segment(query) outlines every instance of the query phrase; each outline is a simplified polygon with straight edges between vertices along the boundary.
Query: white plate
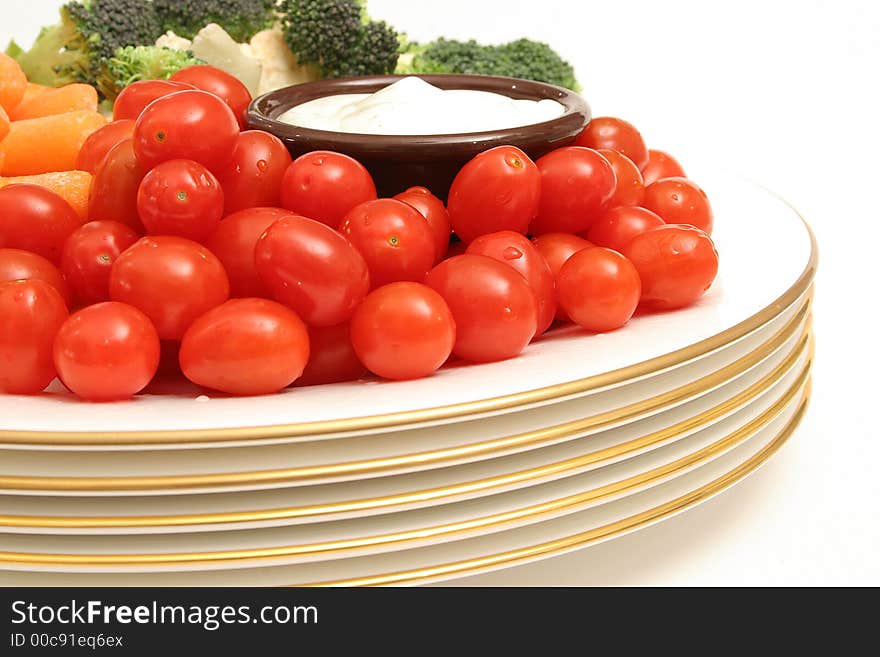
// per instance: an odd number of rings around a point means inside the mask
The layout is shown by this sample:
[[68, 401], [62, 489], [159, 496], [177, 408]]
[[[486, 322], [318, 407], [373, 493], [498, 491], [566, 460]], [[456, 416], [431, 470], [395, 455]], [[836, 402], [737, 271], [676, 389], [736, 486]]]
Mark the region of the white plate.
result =
[[637, 316], [626, 329], [602, 335], [586, 335], [569, 330], [532, 344], [521, 357], [488, 365], [447, 367], [431, 378], [397, 383], [375, 381], [288, 390], [280, 394], [255, 398], [200, 398], [197, 391], [176, 395], [143, 395], [132, 401], [98, 405], [83, 403], [60, 391], [49, 396], [0, 396], [0, 443], [49, 445], [65, 443], [106, 445], [160, 443], [170, 447], [196, 442], [312, 439], [447, 421], [460, 421], [464, 416], [485, 415], [553, 401], [634, 380], [700, 357], [752, 332], [780, 312], [804, 292], [814, 272], [816, 257], [812, 236], [796, 212], [777, 197], [752, 184], [717, 175], [700, 174], [715, 210], [717, 228], [714, 237], [721, 256], [720, 276], [707, 295], [696, 306], [675, 312]]

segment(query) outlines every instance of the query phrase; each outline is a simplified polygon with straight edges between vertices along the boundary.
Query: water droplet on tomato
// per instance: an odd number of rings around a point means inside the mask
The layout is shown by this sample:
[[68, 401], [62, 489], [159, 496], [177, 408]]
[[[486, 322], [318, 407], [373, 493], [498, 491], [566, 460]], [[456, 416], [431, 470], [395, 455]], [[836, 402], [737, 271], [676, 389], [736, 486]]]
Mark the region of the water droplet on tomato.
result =
[[522, 257], [523, 253], [518, 249], [512, 246], [504, 248], [503, 255], [504, 259], [509, 260], [514, 260]]
[[256, 165], [259, 171], [263, 173], [267, 170], [268, 166], [268, 165], [267, 161], [261, 159], [257, 161]]

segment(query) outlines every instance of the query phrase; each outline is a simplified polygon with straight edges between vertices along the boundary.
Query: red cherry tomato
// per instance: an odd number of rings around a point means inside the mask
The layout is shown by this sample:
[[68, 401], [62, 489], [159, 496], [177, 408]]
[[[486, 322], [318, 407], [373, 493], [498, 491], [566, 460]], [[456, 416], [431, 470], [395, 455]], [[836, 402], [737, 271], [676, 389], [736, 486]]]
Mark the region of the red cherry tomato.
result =
[[247, 88], [239, 79], [220, 69], [209, 65], [195, 65], [179, 70], [170, 77], [171, 81], [189, 84], [196, 88], [212, 93], [219, 97], [230, 107], [238, 121], [242, 130], [247, 126], [247, 111], [252, 98]]
[[224, 200], [222, 188], [212, 173], [202, 165], [192, 160], [179, 159], [163, 162], [146, 174], [139, 187], [137, 198], [138, 216], [149, 234], [160, 235], [175, 235], [198, 241], [206, 240], [216, 229], [223, 214]]
[[224, 216], [244, 209], [255, 207], [281, 207], [281, 186], [283, 177], [292, 160], [290, 154], [280, 139], [266, 132], [253, 130], [243, 132], [238, 136], [232, 158], [228, 164], [217, 173], [217, 177], [223, 189], [225, 202]]
[[137, 212], [137, 197], [139, 186], [147, 171], [138, 162], [134, 154], [133, 141], [128, 138], [112, 148], [99, 166], [92, 183], [89, 198], [89, 216], [91, 220], [120, 222], [125, 224], [142, 235], [144, 229]]
[[36, 279], [44, 281], [56, 289], [69, 307], [71, 299], [68, 286], [58, 268], [45, 258], [34, 253], [19, 249], [0, 248], [0, 284], [11, 281]]
[[104, 302], [87, 307], [70, 316], [61, 327], [55, 339], [53, 354], [59, 377], [66, 387], [81, 398], [93, 401], [113, 401], [127, 399], [141, 391], [151, 381], [157, 370], [160, 356], [160, 344], [156, 330], [145, 314], [130, 305], [114, 302]]
[[639, 302], [641, 286], [639, 276], [634, 266], [618, 252], [600, 247], [595, 247], [578, 251], [568, 259], [562, 267], [557, 278], [560, 304], [572, 321], [585, 329], [596, 332], [606, 332], [620, 328], [630, 320]]
[[479, 237], [468, 246], [466, 253], [487, 256], [512, 267], [526, 279], [536, 297], [538, 304], [536, 336], [544, 333], [552, 323], [556, 313], [556, 296], [554, 276], [544, 258], [534, 245], [523, 235], [510, 231], [502, 231]]
[[230, 285], [230, 296], [235, 297], [270, 297], [270, 292], [260, 279], [255, 267], [254, 256], [256, 244], [261, 235], [279, 218], [295, 216], [290, 212], [279, 208], [269, 207], [258, 207], [242, 210], [227, 216], [222, 220], [213, 234], [205, 243], [211, 252], [219, 258], [227, 273]]
[[718, 269], [718, 254], [710, 237], [702, 231], [689, 225], [665, 225], [645, 232], [635, 237], [623, 252], [637, 270], [642, 282], [641, 302], [645, 307], [657, 310], [667, 310], [679, 308], [692, 304], [700, 298], [712, 284]]
[[451, 231], [451, 225], [447, 209], [441, 200], [424, 187], [411, 187], [393, 198], [404, 202], [416, 209], [423, 216], [434, 233], [436, 253], [435, 263], [440, 261], [445, 255], [449, 246]]
[[648, 152], [644, 141], [638, 130], [631, 124], [621, 119], [613, 117], [597, 117], [592, 119], [585, 129], [576, 140], [577, 145], [595, 149], [607, 149], [616, 151], [626, 156], [641, 170], [648, 164]]
[[121, 253], [134, 244], [140, 236], [123, 223], [108, 221], [92, 221], [78, 228], [65, 242], [61, 263], [61, 268], [76, 298], [85, 305], [97, 303], [110, 300], [109, 283], [112, 265]]
[[119, 143], [127, 139], [131, 139], [133, 135], [135, 122], [129, 119], [110, 122], [90, 135], [83, 144], [79, 153], [75, 169], [95, 174], [109, 151]]
[[668, 224], [689, 224], [711, 235], [713, 225], [713, 213], [707, 196], [703, 190], [691, 180], [684, 178], [664, 178], [653, 183], [646, 188], [643, 206], [660, 216]]
[[371, 287], [367, 264], [359, 252], [345, 237], [322, 223], [300, 216], [290, 216], [278, 220], [259, 238], [255, 251], [255, 261], [257, 272], [276, 300], [292, 308], [308, 324], [314, 326], [331, 326], [348, 321]]
[[381, 287], [370, 293], [356, 311], [351, 322], [351, 340], [359, 359], [374, 373], [386, 379], [401, 380], [420, 378], [430, 375], [442, 366], [450, 355], [456, 336], [455, 323], [448, 305], [437, 292], [423, 284], [411, 282], [398, 282]]
[[34, 394], [42, 391], [56, 376], [52, 357], [52, 346], [56, 335], [68, 314], [64, 300], [55, 288], [44, 280], [32, 279], [0, 283], [0, 365], [0, 394]]
[[525, 234], [532, 219], [536, 216], [541, 192], [541, 176], [535, 163], [521, 150], [511, 145], [493, 148], [478, 155], [466, 164], [454, 179], [449, 193], [448, 210], [453, 230], [463, 242], [469, 243], [481, 235], [507, 230]]
[[349, 212], [339, 228], [339, 232], [350, 240], [361, 254], [368, 265], [371, 283], [374, 288], [398, 281], [421, 281], [434, 264], [435, 254], [434, 234], [422, 215], [408, 204], [392, 199], [379, 199], [360, 204]]
[[192, 85], [164, 80], [143, 80], [132, 83], [122, 90], [114, 103], [113, 120], [137, 120], [145, 108], [155, 100], [179, 91], [195, 89]]
[[118, 257], [111, 270], [110, 283], [110, 298], [135, 306], [149, 317], [163, 340], [179, 340], [195, 319], [227, 300], [229, 293], [228, 279], [221, 263], [210, 251], [198, 243], [176, 236], [143, 237]]
[[674, 177], [686, 177], [685, 171], [676, 159], [669, 154], [665, 152], [657, 150], [649, 150], [648, 162], [642, 171], [644, 182], [646, 186], [651, 184], [663, 178]]
[[355, 352], [351, 340], [349, 322], [335, 326], [322, 328], [309, 327], [310, 352], [309, 361], [302, 375], [296, 382], [295, 386], [306, 386], [326, 384], [355, 380], [361, 378], [367, 371]]
[[[591, 242], [570, 233], [546, 233], [533, 239], [534, 245], [547, 263], [555, 282], [559, 272], [566, 260], [579, 251], [594, 246]], [[558, 289], [554, 282], [556, 305], [556, 319], [563, 321], [569, 321], [569, 317], [558, 304]]]
[[610, 162], [617, 182], [614, 193], [608, 204], [609, 208], [620, 206], [635, 206], [640, 204], [644, 196], [644, 182], [641, 173], [634, 163], [626, 156], [616, 151], [605, 149], [601, 149], [597, 151]]
[[516, 356], [527, 346], [537, 330], [537, 305], [535, 296], [524, 277], [512, 268], [486, 256], [465, 254], [443, 261], [428, 274], [424, 283], [439, 293], [448, 304], [456, 324], [456, 339], [453, 351], [458, 357], [475, 362], [485, 362], [502, 360]]
[[595, 150], [576, 146], [558, 149], [540, 158], [537, 163], [541, 176], [541, 193], [538, 214], [530, 228], [530, 232], [535, 235], [550, 232], [578, 232], [588, 229], [596, 219], [604, 213], [615, 191], [616, 180], [613, 168], [605, 158]]
[[249, 298], [230, 300], [201, 316], [188, 329], [182, 340], [179, 357], [182, 371], [189, 380], [199, 385], [226, 393], [240, 395], [257, 395], [274, 393], [290, 385], [301, 375], [309, 357], [309, 337], [305, 326], [296, 313], [281, 304], [266, 299]]
[[137, 120], [134, 135], [134, 149], [139, 162], [148, 169], [152, 169], [162, 162], [177, 159], [188, 159], [196, 161], [212, 171], [219, 171], [231, 160], [239, 131], [238, 122], [229, 107], [218, 97], [210, 93], [198, 90], [187, 90], [174, 93], [154, 101], [146, 108]]
[[368, 171], [358, 162], [349, 156], [329, 151], [315, 151], [300, 156], [289, 165], [282, 179], [281, 192], [282, 207], [336, 229], [348, 213], [357, 205], [377, 198], [375, 185]]
[[60, 261], [63, 245], [68, 236], [80, 226], [81, 222], [75, 210], [60, 196], [42, 186], [27, 184], [13, 184], [0, 189], [0, 248], [16, 248], [32, 252], [42, 256], [57, 265]]
[[591, 228], [587, 234], [588, 239], [595, 245], [612, 249], [621, 253], [635, 236], [652, 228], [663, 225], [665, 223], [659, 216], [647, 209], [640, 207], [619, 206], [609, 209]]

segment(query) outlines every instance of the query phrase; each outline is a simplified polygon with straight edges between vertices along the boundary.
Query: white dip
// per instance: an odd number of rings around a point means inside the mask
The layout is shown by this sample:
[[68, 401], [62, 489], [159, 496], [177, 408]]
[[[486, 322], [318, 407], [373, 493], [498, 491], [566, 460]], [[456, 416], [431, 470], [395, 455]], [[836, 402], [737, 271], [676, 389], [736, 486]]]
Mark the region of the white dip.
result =
[[392, 135], [450, 134], [485, 131], [524, 126], [555, 119], [565, 112], [564, 106], [555, 100], [516, 100], [502, 94], [472, 90], [442, 90], [417, 77], [406, 77], [372, 94], [344, 94], [328, 96], [303, 103], [280, 115], [279, 120], [300, 127], [350, 133]]

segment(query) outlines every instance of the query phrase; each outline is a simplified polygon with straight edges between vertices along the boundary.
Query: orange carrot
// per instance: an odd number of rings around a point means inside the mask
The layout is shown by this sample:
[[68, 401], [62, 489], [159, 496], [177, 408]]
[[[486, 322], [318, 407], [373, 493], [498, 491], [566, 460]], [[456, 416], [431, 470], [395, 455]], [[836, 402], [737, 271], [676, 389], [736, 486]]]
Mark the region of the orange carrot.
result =
[[86, 171], [69, 171], [53, 172], [29, 176], [23, 176], [4, 178], [0, 178], [0, 188], [10, 185], [20, 183], [38, 185], [46, 188], [64, 198], [75, 210], [84, 224], [88, 218], [88, 201], [92, 180], [92, 175]]
[[86, 110], [79, 110], [74, 112], [12, 122], [9, 133], [0, 144], [0, 151], [5, 152], [5, 162], [0, 174], [6, 176], [16, 176], [74, 170], [77, 158], [82, 145], [89, 135], [108, 122], [100, 113]]
[[14, 120], [23, 120], [82, 110], [97, 111], [98, 97], [95, 88], [86, 84], [70, 84], [63, 87], [46, 91], [28, 99], [23, 99], [13, 112]]
[[27, 79], [19, 65], [14, 59], [0, 52], [0, 105], [8, 112], [19, 104], [25, 92], [27, 85]]
[[0, 141], [2, 141], [8, 133], [10, 128], [10, 121], [8, 116], [2, 106], [0, 106]]
[[18, 120], [17, 111], [19, 107], [40, 95], [54, 88], [34, 83], [28, 82], [22, 99], [16, 107], [9, 111], [9, 116], [11, 120]]

